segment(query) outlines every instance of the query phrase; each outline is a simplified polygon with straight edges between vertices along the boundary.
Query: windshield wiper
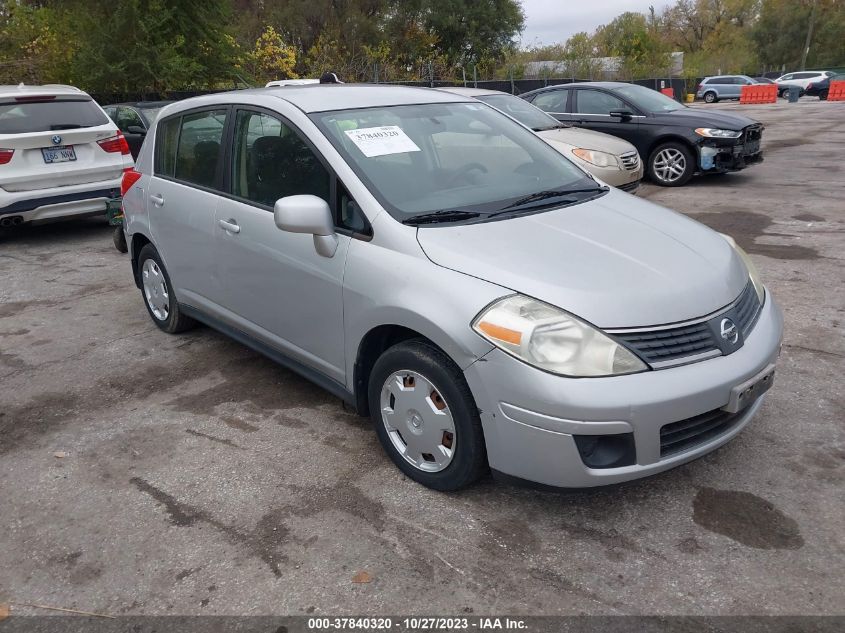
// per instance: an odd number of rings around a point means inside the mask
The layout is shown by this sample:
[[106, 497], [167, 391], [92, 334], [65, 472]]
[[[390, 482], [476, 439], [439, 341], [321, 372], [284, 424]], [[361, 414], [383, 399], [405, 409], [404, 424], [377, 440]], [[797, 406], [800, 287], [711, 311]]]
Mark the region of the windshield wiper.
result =
[[403, 224], [413, 225], [460, 221], [475, 218], [481, 216], [480, 212], [455, 210], [442, 210], [434, 212], [412, 216], [403, 220]]
[[67, 123], [65, 124], [54, 124], [50, 126], [50, 130], [53, 131], [69, 129], [77, 129], [85, 127], [91, 127], [89, 126], [85, 126], [78, 124]]
[[534, 203], [547, 201], [556, 198], [563, 198], [557, 202], [566, 203], [572, 203], [577, 202], [577, 198], [571, 198], [570, 196], [579, 194], [590, 193], [600, 193], [608, 191], [610, 188], [602, 186], [589, 188], [577, 189], [547, 190], [534, 193], [524, 197], [505, 207], [494, 215], [504, 212], [526, 207], [533, 208], [537, 206]]

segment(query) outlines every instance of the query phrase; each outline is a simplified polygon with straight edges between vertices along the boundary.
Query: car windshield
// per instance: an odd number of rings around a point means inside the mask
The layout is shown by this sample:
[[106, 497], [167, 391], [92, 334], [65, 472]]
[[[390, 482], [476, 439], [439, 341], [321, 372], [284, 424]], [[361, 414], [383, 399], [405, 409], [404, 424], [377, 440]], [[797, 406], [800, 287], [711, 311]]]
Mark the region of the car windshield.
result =
[[[463, 215], [488, 215], [508, 209], [532, 195], [566, 192], [599, 191], [599, 184], [530, 131], [494, 109], [482, 103], [441, 103], [383, 107], [315, 113], [311, 117], [386, 209], [399, 221], [409, 221], [414, 217], [443, 211], [442, 221], [458, 220]], [[554, 195], [545, 195], [549, 207]]]
[[564, 127], [558, 120], [525, 100], [515, 96], [503, 94], [495, 94], [493, 95], [483, 95], [476, 98], [507, 114], [521, 123], [535, 131], [540, 131]]
[[51, 99], [42, 101], [29, 101], [6, 103], [0, 103], [0, 134], [17, 134], [92, 127], [105, 124], [110, 121], [92, 100], [79, 100]]
[[632, 84], [614, 87], [614, 92], [628, 99], [643, 111], [648, 112], [666, 112], [679, 110], [685, 107], [685, 106], [671, 98], [655, 90], [642, 86]]

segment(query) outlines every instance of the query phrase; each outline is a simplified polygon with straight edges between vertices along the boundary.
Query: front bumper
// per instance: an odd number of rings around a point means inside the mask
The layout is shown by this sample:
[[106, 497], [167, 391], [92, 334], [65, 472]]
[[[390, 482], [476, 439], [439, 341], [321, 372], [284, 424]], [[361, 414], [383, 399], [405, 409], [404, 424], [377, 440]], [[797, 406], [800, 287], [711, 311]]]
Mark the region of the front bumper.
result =
[[[754, 376], [776, 361], [782, 340], [783, 316], [769, 293], [758, 321], [742, 348], [730, 355], [673, 368], [615, 377], [571, 379], [553, 375], [529, 366], [496, 349], [466, 369], [465, 375], [481, 414], [490, 468], [507, 476], [555, 487], [579, 488], [614, 484], [658, 473], [702, 456], [727, 442], [746, 426], [763, 402], [759, 399], [739, 416], [727, 431], [681, 452], [661, 458], [660, 428], [664, 425], [694, 417], [728, 405], [733, 388]], [[590, 468], [585, 465], [574, 439], [574, 435], [603, 435], [633, 433], [637, 463], [613, 468]]]
[[763, 161], [763, 155], [761, 147], [762, 137], [762, 126], [748, 126], [739, 139], [716, 139], [712, 138], [702, 139], [698, 144], [699, 164], [699, 171], [705, 173], [722, 173], [741, 170], [746, 167]]

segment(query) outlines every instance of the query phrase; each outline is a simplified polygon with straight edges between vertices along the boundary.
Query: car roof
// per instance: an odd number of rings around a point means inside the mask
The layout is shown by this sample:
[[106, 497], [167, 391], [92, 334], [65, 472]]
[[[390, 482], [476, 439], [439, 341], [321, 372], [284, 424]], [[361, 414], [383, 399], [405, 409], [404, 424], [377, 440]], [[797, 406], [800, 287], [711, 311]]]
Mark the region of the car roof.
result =
[[73, 86], [60, 84], [28, 85], [22, 83], [17, 85], [0, 85], [0, 97], [4, 97], [25, 96], [29, 97], [48, 96], [63, 96], [88, 97], [87, 93]]
[[124, 106], [142, 109], [161, 108], [176, 102], [175, 100], [161, 100], [159, 101], [150, 101], [128, 102], [124, 102], [108, 104], [106, 107]]
[[268, 104], [273, 98], [288, 102], [306, 113], [389, 106], [437, 103], [452, 103], [467, 102], [467, 98], [437, 90], [402, 86], [389, 86], [373, 84], [316, 84], [312, 85], [260, 88], [219, 93], [186, 99], [169, 106], [163, 116], [193, 108], [225, 104], [260, 103]]
[[496, 90], [480, 88], [466, 87], [457, 86], [455, 87], [439, 87], [438, 90], [462, 96], [475, 97], [491, 95], [504, 95], [513, 96], [506, 92]]

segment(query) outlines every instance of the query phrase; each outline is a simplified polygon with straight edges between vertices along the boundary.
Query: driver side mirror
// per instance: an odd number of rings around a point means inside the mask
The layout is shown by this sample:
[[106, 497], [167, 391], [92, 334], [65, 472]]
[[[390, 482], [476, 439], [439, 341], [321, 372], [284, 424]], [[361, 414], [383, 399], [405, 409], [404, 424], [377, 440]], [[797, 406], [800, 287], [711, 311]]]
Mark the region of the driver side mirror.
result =
[[623, 122], [630, 121], [633, 117], [633, 113], [626, 110], [620, 111], [613, 111], [609, 113], [610, 116], [615, 117], [619, 117]]
[[128, 126], [126, 131], [131, 134], [146, 135], [147, 130], [141, 126], [135, 125]]
[[330, 207], [326, 201], [314, 195], [294, 195], [284, 197], [277, 200], [274, 206], [274, 222], [279, 229], [293, 233], [301, 233], [313, 235], [315, 249], [321, 256], [332, 258], [337, 250], [338, 240]]

